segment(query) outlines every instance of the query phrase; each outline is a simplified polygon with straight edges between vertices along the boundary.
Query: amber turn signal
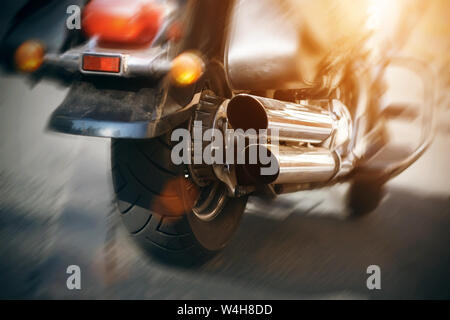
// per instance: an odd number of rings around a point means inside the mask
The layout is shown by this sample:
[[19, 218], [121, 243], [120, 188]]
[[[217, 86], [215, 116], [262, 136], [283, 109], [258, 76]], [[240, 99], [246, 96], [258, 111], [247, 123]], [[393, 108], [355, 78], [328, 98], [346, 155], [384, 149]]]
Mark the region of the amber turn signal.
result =
[[170, 72], [170, 76], [173, 83], [178, 86], [185, 86], [190, 85], [196, 82], [203, 74], [205, 67], [204, 63], [201, 57], [196, 54], [192, 52], [185, 52], [176, 57], [172, 62], [172, 64]]
[[17, 49], [14, 55], [14, 59], [16, 66], [20, 71], [27, 72], [33, 72], [37, 70], [42, 65], [44, 58], [45, 51], [44, 46], [40, 43], [33, 40], [29, 40], [20, 45]]

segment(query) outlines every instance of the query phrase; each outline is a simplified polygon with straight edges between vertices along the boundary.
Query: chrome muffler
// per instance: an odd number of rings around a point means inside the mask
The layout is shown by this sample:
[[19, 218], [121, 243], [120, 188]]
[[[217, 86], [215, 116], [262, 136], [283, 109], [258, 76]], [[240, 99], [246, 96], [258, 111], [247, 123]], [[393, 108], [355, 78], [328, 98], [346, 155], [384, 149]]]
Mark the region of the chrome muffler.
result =
[[[279, 141], [302, 142], [316, 144], [321, 143], [332, 135], [334, 128], [334, 122], [332, 113], [328, 110], [319, 106], [303, 104], [297, 104], [245, 94], [239, 94], [230, 100], [227, 107], [227, 117], [233, 129], [242, 129], [245, 131], [249, 129], [253, 129], [257, 130], [266, 129], [268, 137], [278, 137]], [[324, 103], [329, 103], [329, 100], [323, 100]]]
[[238, 183], [242, 185], [265, 184], [291, 184], [314, 183], [326, 182], [332, 179], [338, 171], [339, 165], [339, 160], [334, 152], [332, 152], [325, 148], [312, 148], [288, 145], [262, 145], [255, 144], [245, 147], [246, 162], [236, 166]]
[[321, 100], [307, 101], [303, 104], [297, 104], [245, 94], [240, 94], [231, 99], [227, 106], [227, 118], [233, 129], [241, 129], [245, 131], [252, 129], [258, 130], [265, 129], [269, 141], [250, 142], [244, 149], [245, 163], [236, 165], [236, 171], [238, 183], [243, 185], [262, 184], [275, 184], [279, 185], [296, 184], [323, 183], [330, 181], [339, 172], [342, 157], [345, 156], [345, 147], [349, 142], [352, 132], [352, 120], [347, 108], [338, 100]]

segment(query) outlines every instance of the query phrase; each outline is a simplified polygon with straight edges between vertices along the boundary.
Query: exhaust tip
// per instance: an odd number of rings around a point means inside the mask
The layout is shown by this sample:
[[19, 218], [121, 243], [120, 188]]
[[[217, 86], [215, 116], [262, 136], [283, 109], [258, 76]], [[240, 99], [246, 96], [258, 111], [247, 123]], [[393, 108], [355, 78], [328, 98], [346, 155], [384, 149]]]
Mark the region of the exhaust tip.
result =
[[254, 130], [267, 129], [268, 127], [268, 118], [264, 108], [258, 100], [253, 97], [249, 95], [241, 94], [243, 95], [238, 95], [231, 99], [228, 105], [227, 110], [227, 115], [229, 122], [233, 129], [242, 129], [245, 131], [249, 129], [256, 129]]
[[[272, 183], [277, 179], [280, 172], [279, 164], [276, 156], [267, 148], [261, 145], [250, 145], [245, 148], [245, 164], [238, 164], [236, 167], [236, 172], [238, 184], [243, 185], [268, 184]], [[265, 157], [264, 162], [261, 158], [262, 154]]]

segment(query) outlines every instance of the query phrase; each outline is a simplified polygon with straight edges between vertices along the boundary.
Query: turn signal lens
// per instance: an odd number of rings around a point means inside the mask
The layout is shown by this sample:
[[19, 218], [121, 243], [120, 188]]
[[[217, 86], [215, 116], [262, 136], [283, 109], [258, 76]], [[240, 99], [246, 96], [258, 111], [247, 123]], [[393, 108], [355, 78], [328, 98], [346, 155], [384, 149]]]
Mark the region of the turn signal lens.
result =
[[42, 65], [44, 58], [45, 51], [44, 46], [40, 43], [33, 40], [29, 40], [20, 45], [17, 49], [14, 55], [14, 59], [16, 66], [20, 71], [27, 72], [33, 72], [37, 70]]
[[196, 82], [203, 74], [205, 66], [203, 60], [196, 54], [192, 52], [185, 52], [176, 57], [172, 62], [170, 73], [171, 78], [173, 83], [178, 86], [185, 86], [190, 85]]

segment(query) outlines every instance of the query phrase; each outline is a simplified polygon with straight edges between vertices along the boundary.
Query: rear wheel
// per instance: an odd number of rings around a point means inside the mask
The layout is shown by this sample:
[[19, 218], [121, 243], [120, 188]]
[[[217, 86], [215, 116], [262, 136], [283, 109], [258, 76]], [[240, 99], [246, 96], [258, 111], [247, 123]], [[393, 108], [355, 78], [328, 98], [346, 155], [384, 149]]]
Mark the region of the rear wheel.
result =
[[196, 185], [187, 175], [184, 165], [174, 165], [171, 159], [171, 145], [169, 141], [170, 134], [161, 137], [145, 140], [113, 140], [111, 150], [112, 174], [117, 206], [124, 224], [131, 235], [141, 244], [157, 257], [162, 258], [166, 261], [189, 265], [203, 262], [214, 253], [226, 246], [239, 223], [246, 204], [247, 198], [228, 198], [224, 184], [215, 182], [201, 188]]

